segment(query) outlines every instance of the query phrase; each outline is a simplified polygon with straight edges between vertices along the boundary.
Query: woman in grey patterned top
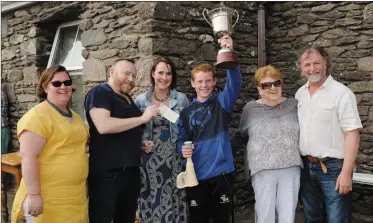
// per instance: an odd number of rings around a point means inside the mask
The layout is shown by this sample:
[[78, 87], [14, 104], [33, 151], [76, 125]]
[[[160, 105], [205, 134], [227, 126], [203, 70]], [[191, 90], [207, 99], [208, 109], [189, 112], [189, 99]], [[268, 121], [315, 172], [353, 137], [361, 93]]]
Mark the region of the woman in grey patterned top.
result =
[[245, 152], [245, 169], [246, 177], [250, 179], [250, 172], [252, 177], [252, 185], [254, 189], [256, 202], [255, 207], [259, 223], [275, 223], [275, 211], [278, 213], [279, 223], [286, 223], [294, 222], [296, 206], [298, 201], [298, 194], [300, 182], [300, 168], [302, 163], [299, 151], [299, 127], [297, 115], [297, 101], [293, 98], [286, 98], [282, 97], [282, 75], [279, 70], [270, 65], [258, 69], [255, 75], [256, 84], [261, 98], [260, 100], [248, 102], [244, 108], [241, 119], [238, 131], [232, 136], [232, 144], [234, 148], [247, 142], [247, 146]]

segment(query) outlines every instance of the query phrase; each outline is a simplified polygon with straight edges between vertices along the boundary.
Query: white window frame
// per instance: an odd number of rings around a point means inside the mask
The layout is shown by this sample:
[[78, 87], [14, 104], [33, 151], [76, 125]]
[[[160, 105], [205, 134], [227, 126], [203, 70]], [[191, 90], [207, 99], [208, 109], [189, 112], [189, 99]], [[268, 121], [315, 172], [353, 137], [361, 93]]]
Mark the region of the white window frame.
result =
[[[81, 21], [79, 20], [77, 21], [75, 21], [64, 23], [58, 26], [53, 43], [50, 55], [48, 62], [48, 67], [50, 67], [52, 62], [57, 45], [58, 39], [60, 32], [61, 28], [78, 25], [77, 34], [76, 32], [75, 40], [76, 40], [79, 30], [79, 25]], [[79, 66], [73, 66], [67, 67], [65, 68], [69, 71], [70, 75], [82, 75], [82, 73], [83, 65]], [[75, 46], [75, 42], [74, 40], [74, 45], [72, 51], [73, 51]]]

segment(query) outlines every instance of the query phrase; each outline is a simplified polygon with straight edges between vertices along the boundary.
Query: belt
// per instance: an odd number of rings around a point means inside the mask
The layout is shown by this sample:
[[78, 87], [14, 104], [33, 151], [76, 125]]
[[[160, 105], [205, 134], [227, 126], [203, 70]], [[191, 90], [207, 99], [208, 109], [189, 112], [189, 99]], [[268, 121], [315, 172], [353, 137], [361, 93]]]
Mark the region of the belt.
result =
[[329, 157], [321, 158], [309, 156], [307, 156], [308, 161], [312, 163], [316, 163], [319, 162], [321, 166], [322, 170], [324, 173], [325, 175], [327, 172], [327, 168], [325, 164], [323, 163], [328, 160], [329, 160]]

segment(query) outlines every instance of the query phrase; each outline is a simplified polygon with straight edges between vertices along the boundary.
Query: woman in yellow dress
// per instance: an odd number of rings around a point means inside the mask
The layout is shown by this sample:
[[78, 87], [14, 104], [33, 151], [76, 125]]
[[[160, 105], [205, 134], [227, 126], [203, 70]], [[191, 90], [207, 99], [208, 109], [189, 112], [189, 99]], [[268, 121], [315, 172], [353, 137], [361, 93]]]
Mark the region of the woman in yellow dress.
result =
[[32, 108], [20, 119], [17, 125], [17, 134], [20, 144], [20, 154], [22, 158], [22, 170], [23, 178], [14, 200], [12, 212], [12, 223], [25, 216], [27, 223], [88, 223], [88, 204], [86, 188], [86, 180], [88, 173], [88, 159], [85, 148], [88, 136], [88, 127], [77, 113], [67, 107], [72, 95], [72, 80], [65, 67], [56, 65], [45, 70], [40, 78], [37, 89], [38, 96], [47, 99]]

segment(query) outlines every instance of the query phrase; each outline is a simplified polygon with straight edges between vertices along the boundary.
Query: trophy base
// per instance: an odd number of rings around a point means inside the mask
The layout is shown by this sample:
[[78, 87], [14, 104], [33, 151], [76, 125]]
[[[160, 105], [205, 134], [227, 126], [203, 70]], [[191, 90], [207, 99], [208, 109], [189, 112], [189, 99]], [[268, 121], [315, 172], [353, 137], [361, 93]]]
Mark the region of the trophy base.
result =
[[238, 64], [237, 56], [235, 52], [231, 51], [227, 51], [229, 52], [219, 52], [217, 56], [217, 61], [215, 65], [216, 68], [221, 69], [230, 69], [235, 68]]

